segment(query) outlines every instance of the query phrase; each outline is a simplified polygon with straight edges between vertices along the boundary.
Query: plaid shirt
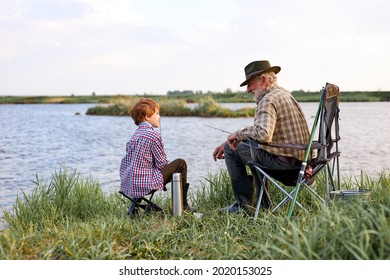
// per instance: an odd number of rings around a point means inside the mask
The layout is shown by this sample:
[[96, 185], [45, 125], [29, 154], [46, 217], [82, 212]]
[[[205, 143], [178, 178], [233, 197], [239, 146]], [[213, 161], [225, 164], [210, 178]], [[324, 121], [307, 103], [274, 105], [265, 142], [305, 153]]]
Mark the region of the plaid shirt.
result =
[[164, 150], [161, 136], [148, 122], [142, 122], [126, 145], [126, 154], [121, 162], [120, 169], [121, 191], [134, 198], [142, 197], [149, 193], [152, 190], [158, 190], [163, 188], [163, 176], [160, 170], [163, 167], [168, 164], [167, 156]]
[[[236, 135], [238, 140], [254, 139], [261, 143], [272, 144], [308, 144], [310, 136], [306, 120], [301, 108], [298, 103], [288, 91], [279, 86], [275, 85], [268, 89], [259, 102], [255, 111], [254, 122], [254, 126], [249, 126], [243, 129], [236, 131]], [[304, 158], [305, 151], [288, 148], [275, 147], [259, 144], [260, 148], [268, 152], [278, 156], [284, 156], [296, 158], [302, 161]]]

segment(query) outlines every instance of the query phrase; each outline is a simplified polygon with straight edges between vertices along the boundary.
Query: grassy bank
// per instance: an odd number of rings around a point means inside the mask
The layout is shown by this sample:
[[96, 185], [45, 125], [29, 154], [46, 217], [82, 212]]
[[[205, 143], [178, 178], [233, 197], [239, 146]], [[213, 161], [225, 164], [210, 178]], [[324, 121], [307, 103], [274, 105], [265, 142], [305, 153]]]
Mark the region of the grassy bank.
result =
[[335, 201], [329, 206], [320, 205], [304, 192], [300, 194], [311, 214], [304, 214], [297, 210], [291, 220], [287, 220], [283, 211], [272, 214], [263, 211], [256, 221], [244, 214], [232, 215], [220, 214], [215, 210], [231, 203], [232, 197], [230, 183], [225, 170], [209, 176], [191, 196], [191, 202], [197, 206], [197, 211], [203, 213], [202, 219], [195, 219], [193, 215], [186, 213], [181, 217], [173, 217], [169, 215], [170, 202], [169, 191], [157, 198], [158, 203], [167, 211], [167, 215], [155, 214], [148, 215], [140, 219], [131, 219], [125, 214], [129, 203], [115, 192], [105, 195], [96, 180], [81, 177], [75, 172], [65, 168], [53, 173], [51, 180], [47, 184], [37, 179], [33, 191], [18, 198], [15, 203], [13, 212], [5, 212], [5, 219], [8, 225], [0, 234], [0, 259], [211, 259], [390, 259], [390, 174], [385, 172], [375, 180], [364, 175], [360, 178], [344, 179], [343, 189], [360, 187], [372, 190], [371, 201], [357, 199], [349, 202]]

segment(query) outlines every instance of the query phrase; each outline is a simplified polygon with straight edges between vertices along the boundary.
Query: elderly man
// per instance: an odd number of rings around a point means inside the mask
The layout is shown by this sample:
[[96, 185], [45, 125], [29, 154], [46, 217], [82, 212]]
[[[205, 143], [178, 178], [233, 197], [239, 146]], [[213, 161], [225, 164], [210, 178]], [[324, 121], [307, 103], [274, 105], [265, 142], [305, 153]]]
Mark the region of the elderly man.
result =
[[304, 144], [308, 142], [310, 136], [307, 123], [305, 117], [301, 108], [290, 92], [278, 85], [276, 74], [282, 69], [278, 66], [271, 66], [267, 60], [250, 62], [245, 68], [246, 79], [240, 86], [247, 86], [247, 92], [251, 92], [257, 105], [254, 118], [254, 124], [250, 126], [238, 130], [228, 136], [227, 141], [216, 148], [213, 153], [214, 160], [220, 159], [224, 158], [231, 180], [235, 201], [231, 206], [220, 209], [222, 212], [231, 213], [238, 213], [242, 209], [247, 212], [251, 212], [253, 201], [253, 197], [254, 189], [252, 176], [247, 175], [246, 163], [251, 159], [249, 142], [246, 140], [255, 140], [259, 143], [254, 150], [255, 160], [270, 169], [286, 169], [292, 166], [300, 166], [305, 151], [272, 146], [272, 144]]

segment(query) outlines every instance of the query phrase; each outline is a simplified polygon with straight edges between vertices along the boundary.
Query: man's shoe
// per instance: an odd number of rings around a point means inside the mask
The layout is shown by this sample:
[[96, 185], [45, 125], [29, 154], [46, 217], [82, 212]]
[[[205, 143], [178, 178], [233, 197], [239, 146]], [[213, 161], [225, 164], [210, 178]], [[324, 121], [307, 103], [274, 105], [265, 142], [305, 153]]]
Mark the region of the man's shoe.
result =
[[225, 213], [231, 214], [235, 214], [240, 212], [241, 208], [238, 203], [239, 202], [237, 202], [233, 203], [233, 204], [229, 206], [224, 208], [220, 208], [219, 211]]

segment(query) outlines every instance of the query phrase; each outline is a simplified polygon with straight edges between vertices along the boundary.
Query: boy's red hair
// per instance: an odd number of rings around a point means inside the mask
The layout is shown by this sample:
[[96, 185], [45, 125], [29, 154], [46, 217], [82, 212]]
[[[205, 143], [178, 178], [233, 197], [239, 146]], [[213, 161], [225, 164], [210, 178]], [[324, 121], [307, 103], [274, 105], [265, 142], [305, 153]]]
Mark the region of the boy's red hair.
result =
[[142, 122], [145, 121], [146, 116], [151, 117], [156, 111], [160, 109], [160, 107], [156, 102], [149, 98], [140, 98], [134, 105], [131, 110], [131, 117], [134, 121], [135, 124], [138, 125]]

